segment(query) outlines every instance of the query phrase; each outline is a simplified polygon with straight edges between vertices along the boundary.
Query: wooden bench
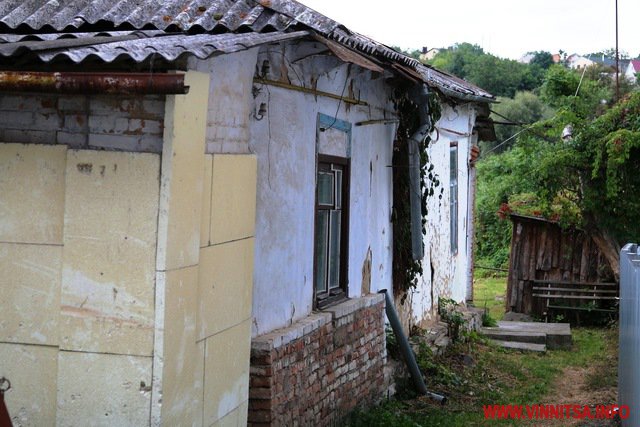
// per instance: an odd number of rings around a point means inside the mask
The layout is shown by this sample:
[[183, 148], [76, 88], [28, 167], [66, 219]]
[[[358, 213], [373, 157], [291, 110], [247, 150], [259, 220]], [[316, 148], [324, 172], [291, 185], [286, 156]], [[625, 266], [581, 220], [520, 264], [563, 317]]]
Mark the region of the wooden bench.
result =
[[[619, 300], [619, 291], [617, 283], [609, 282], [581, 282], [538, 280], [533, 280], [532, 297], [543, 299], [546, 309], [544, 314], [547, 321], [549, 314], [549, 309], [556, 309], [586, 311], [617, 313], [617, 309], [607, 308], [576, 306], [567, 304], [567, 302], [574, 301], [585, 301], [589, 302], [608, 301], [615, 301]], [[565, 304], [561, 304], [564, 300]]]

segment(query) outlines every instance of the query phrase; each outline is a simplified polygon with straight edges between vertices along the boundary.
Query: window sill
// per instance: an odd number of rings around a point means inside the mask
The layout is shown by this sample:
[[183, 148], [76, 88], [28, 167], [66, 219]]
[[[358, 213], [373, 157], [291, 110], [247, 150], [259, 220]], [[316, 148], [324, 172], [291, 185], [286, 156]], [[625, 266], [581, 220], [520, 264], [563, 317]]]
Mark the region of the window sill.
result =
[[350, 299], [345, 298], [328, 307], [323, 308], [319, 310], [320, 312], [331, 313], [334, 320], [344, 317], [364, 308], [370, 307], [384, 300], [384, 294], [372, 294], [362, 297]]

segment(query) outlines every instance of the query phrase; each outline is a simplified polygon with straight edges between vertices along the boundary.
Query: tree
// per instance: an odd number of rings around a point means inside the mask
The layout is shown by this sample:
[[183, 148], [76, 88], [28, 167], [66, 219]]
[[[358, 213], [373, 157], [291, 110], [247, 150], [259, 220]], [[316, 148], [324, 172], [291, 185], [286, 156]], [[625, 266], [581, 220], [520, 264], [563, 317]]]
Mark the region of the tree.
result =
[[[549, 118], [553, 113], [553, 109], [543, 103], [540, 97], [529, 91], [521, 91], [516, 93], [514, 98], [498, 97], [498, 103], [491, 108], [496, 112], [491, 117], [498, 122], [505, 122], [509, 121], [521, 124], [521, 126], [496, 124], [496, 131], [497, 143], [500, 143], [510, 138], [525, 127], [538, 121]], [[511, 147], [515, 143], [514, 139], [511, 144], [506, 144], [502, 146], [500, 151], [503, 151]], [[488, 144], [487, 149], [493, 146]]]
[[[513, 116], [518, 114], [518, 104], [529, 105], [525, 108], [542, 115], [542, 120], [524, 129], [510, 149], [500, 153], [491, 153], [478, 163], [477, 231], [478, 255], [483, 261], [497, 266], [506, 263], [510, 236], [510, 222], [500, 220], [498, 213], [504, 217], [510, 212], [539, 216], [558, 221], [563, 226], [576, 226], [584, 228], [592, 235], [615, 269], [619, 246], [628, 241], [640, 241], [640, 224], [635, 217], [640, 210], [640, 176], [637, 172], [640, 168], [640, 92], [632, 92], [616, 105], [613, 99], [612, 80], [601, 76], [597, 71], [587, 70], [584, 74], [553, 65], [548, 71], [537, 100], [533, 94], [518, 94], [514, 100], [507, 100], [493, 107], [498, 112], [508, 112]], [[539, 100], [556, 109], [549, 119], [548, 111], [536, 110]], [[572, 139], [562, 141], [561, 135], [567, 125], [574, 127]], [[509, 114], [502, 114], [514, 120]]]
[[533, 54], [533, 57], [529, 63], [529, 65], [536, 65], [540, 67], [545, 70], [549, 68], [550, 66], [554, 64], [553, 57], [551, 53], [546, 51], [537, 51], [528, 53]]

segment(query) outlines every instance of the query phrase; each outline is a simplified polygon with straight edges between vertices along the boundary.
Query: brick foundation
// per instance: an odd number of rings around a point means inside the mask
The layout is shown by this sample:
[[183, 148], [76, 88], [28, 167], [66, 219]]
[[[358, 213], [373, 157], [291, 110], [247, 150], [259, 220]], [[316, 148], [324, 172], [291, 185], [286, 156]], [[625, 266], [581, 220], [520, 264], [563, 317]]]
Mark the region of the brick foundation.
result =
[[370, 405], [380, 400], [386, 392], [386, 381], [383, 373], [386, 360], [386, 351], [384, 321], [384, 299], [382, 295], [374, 294], [363, 298], [353, 299], [307, 317], [289, 327], [256, 338], [252, 341], [248, 425], [275, 425], [279, 426], [310, 425], [318, 426], [334, 424], [357, 407]]

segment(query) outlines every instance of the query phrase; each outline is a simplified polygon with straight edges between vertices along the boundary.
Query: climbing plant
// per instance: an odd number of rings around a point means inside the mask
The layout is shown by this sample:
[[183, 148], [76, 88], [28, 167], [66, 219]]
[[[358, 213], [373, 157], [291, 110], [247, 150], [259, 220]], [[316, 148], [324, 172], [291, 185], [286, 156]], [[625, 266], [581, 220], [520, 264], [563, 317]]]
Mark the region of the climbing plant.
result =
[[[411, 223], [411, 184], [409, 176], [409, 169], [408, 142], [420, 125], [421, 121], [417, 106], [406, 96], [407, 91], [403, 91], [397, 96], [396, 105], [400, 121], [394, 146], [393, 157], [394, 206], [392, 219], [394, 234], [394, 260], [393, 269], [394, 289], [402, 296], [401, 303], [406, 299], [407, 291], [417, 286], [419, 276], [423, 274], [422, 260], [414, 260], [412, 250]], [[420, 165], [422, 233], [426, 235], [426, 229], [428, 209], [427, 198], [437, 196], [442, 198], [442, 187], [437, 194], [437, 189], [440, 185], [439, 177], [434, 170], [434, 166], [430, 161], [427, 149], [431, 141], [429, 136], [423, 141], [419, 141]], [[429, 121], [430, 125], [429, 134], [433, 131], [435, 124], [440, 117], [440, 103], [436, 93], [431, 92], [429, 96]]]

